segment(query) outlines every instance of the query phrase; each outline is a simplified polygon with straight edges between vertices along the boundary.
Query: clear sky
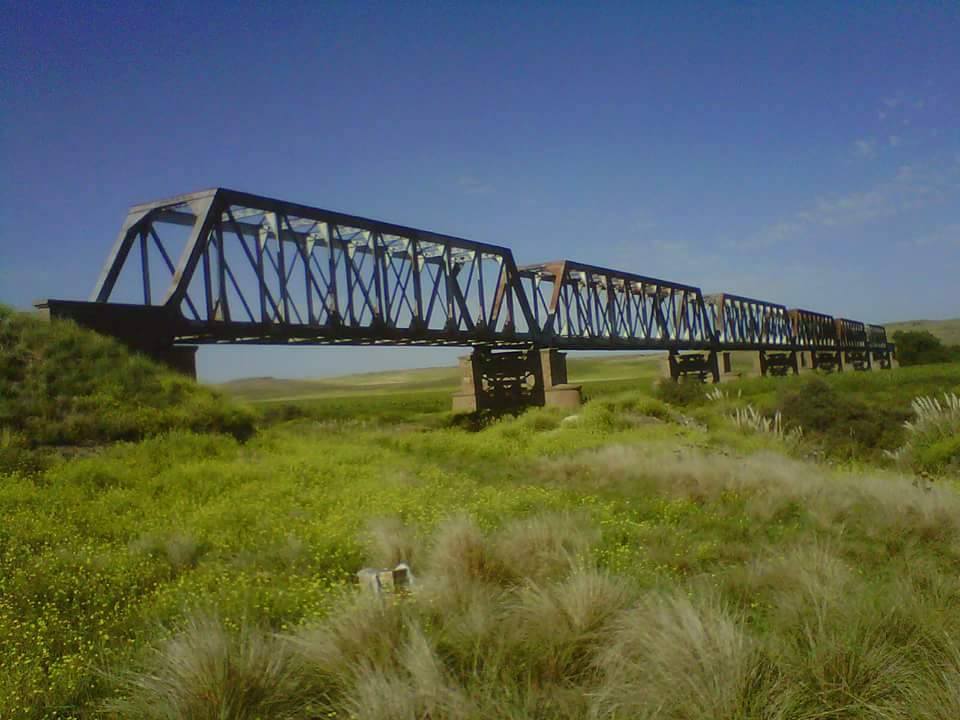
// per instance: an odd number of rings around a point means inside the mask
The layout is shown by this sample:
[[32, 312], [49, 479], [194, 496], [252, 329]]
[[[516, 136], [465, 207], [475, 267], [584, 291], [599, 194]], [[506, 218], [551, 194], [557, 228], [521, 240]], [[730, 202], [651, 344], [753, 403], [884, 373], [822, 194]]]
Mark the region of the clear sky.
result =
[[[224, 186], [508, 246], [520, 264], [565, 257], [701, 286], [705, 292], [727, 291], [873, 322], [960, 316], [960, 2], [630, 3], [477, 3], [1, 2], [0, 48], [0, 301], [27, 308], [37, 297], [87, 298], [129, 204], [213, 186]], [[449, 363], [457, 351], [392, 349], [242, 349], [201, 351], [201, 375], [208, 380], [250, 375], [311, 376], [372, 369]]]

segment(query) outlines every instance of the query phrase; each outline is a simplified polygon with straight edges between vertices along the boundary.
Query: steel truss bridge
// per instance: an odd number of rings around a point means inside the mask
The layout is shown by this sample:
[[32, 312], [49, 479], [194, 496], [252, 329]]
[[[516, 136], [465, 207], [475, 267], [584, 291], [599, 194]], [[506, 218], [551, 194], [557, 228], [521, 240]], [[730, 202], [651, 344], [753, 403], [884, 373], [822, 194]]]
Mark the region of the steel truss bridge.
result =
[[[206, 344], [471, 346], [478, 360], [473, 365], [504, 369], [506, 375], [524, 374], [525, 363], [515, 361], [532, 349], [554, 353], [534, 374], [566, 375], [555, 356], [558, 350], [669, 350], [671, 376], [722, 374], [717, 357], [734, 350], [758, 351], [761, 372], [800, 371], [802, 365], [827, 369], [889, 367], [894, 354], [883, 327], [729, 294], [704, 295], [698, 287], [570, 261], [518, 266], [508, 248], [230, 190], [218, 188], [131, 207], [88, 302], [49, 300], [41, 304], [52, 316], [67, 317], [189, 371], [196, 346]], [[476, 387], [498, 383], [495, 370], [474, 372]], [[499, 356], [514, 358], [508, 363], [494, 361]]]

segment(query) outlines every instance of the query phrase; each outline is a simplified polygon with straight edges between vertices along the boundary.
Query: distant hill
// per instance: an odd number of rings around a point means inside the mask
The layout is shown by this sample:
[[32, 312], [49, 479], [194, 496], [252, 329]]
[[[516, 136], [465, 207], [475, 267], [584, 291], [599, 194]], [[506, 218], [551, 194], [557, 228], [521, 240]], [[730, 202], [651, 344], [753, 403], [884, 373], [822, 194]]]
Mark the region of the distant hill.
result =
[[[438, 390], [453, 391], [461, 381], [459, 367], [451, 366], [404, 370], [375, 372], [318, 379], [286, 379], [267, 377], [246, 378], [225, 382], [215, 387], [229, 395], [253, 402], [298, 400], [330, 397]], [[662, 354], [615, 353], [611, 355], [570, 355], [568, 370], [573, 382], [608, 381], [654, 377], [659, 366], [655, 362]]]
[[960, 345], [960, 318], [943, 320], [915, 320], [885, 324], [890, 339], [895, 331], [928, 331], [939, 338], [945, 345]]

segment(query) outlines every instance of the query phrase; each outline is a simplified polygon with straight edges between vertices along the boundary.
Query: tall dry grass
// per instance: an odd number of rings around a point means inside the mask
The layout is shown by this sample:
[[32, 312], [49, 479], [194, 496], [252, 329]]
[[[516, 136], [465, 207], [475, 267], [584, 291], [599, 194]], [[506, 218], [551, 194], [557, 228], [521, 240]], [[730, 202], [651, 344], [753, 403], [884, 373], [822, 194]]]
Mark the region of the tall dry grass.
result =
[[254, 626], [244, 626], [239, 633], [230, 632], [215, 616], [199, 614], [191, 617], [177, 634], [153, 650], [146, 669], [128, 674], [118, 679], [120, 697], [106, 705], [105, 711], [109, 717], [149, 720], [225, 720], [257, 720], [268, 717], [283, 720], [310, 716], [316, 694], [310, 673], [306, 671], [303, 659], [288, 641]]
[[[521, 720], [557, 718], [706, 720], [716, 718], [862, 718], [948, 720], [960, 710], [959, 582], [926, 554], [907, 559], [895, 582], [874, 582], [852, 558], [842, 535], [815, 534], [800, 545], [757, 547], [753, 557], [722, 572], [649, 590], [599, 569], [592, 553], [603, 536], [585, 515], [553, 514], [514, 519], [495, 531], [484, 531], [466, 515], [449, 518], [426, 540], [395, 521], [368, 529], [372, 557], [388, 561], [418, 557], [418, 581], [411, 593], [379, 596], [351, 593], [326, 618], [283, 637], [244, 628], [237, 636], [208, 619], [191, 622], [151, 658], [142, 672], [125, 680], [112, 711], [133, 718], [335, 717], [371, 720], [510, 718]], [[924, 527], [938, 547], [955, 547], [956, 499], [943, 489], [939, 509], [928, 494], [888, 477], [816, 477], [809, 466], [780, 458], [653, 457], [621, 447], [552, 466], [555, 477], [571, 478], [571, 462], [582, 462], [648, 491], [718, 501], [732, 493], [754, 498], [752, 509], [765, 514], [778, 502], [799, 501], [810, 505], [819, 522], [843, 525], [855, 513], [866, 514], [887, 534], [900, 523], [914, 534]], [[578, 482], [613, 482], [595, 476]]]

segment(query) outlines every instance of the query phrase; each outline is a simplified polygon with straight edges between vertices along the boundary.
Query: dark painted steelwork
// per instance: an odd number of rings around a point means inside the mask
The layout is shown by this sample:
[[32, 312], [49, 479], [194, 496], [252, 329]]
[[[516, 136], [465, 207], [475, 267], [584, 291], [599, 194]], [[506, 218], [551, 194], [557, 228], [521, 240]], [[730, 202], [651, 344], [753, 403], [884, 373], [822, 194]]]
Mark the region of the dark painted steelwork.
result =
[[707, 309], [719, 342], [725, 350], [758, 350], [782, 348], [791, 349], [795, 344], [792, 325], [785, 306], [745, 297], [724, 293], [706, 297]]
[[[536, 341], [536, 328], [509, 249], [401, 226], [222, 189], [218, 189], [132, 207], [91, 299], [95, 303], [110, 303], [124, 266], [139, 262], [145, 304], [166, 307], [175, 325], [176, 343], [481, 345], [523, 347]], [[152, 244], [167, 269], [165, 291], [160, 299], [151, 296], [149, 256]], [[180, 238], [179, 262], [174, 266], [171, 257], [178, 230], [190, 229], [185, 239]], [[128, 251], [138, 242], [141, 252], [136, 259]]]
[[867, 344], [871, 349], [880, 350], [887, 350], [889, 345], [887, 338], [886, 331], [883, 326], [870, 324], [866, 326]]
[[867, 347], [867, 334], [865, 325], [861, 322], [844, 318], [837, 318], [835, 321], [837, 332], [838, 347], [845, 350], [864, 349]]
[[793, 336], [798, 347], [802, 349], [817, 350], [836, 349], [838, 345], [837, 341], [836, 326], [832, 316], [801, 309], [788, 310]]
[[518, 268], [508, 248], [225, 189], [218, 188], [131, 207], [88, 302], [50, 300], [45, 304], [53, 315], [72, 318], [150, 353], [176, 344], [415, 345], [471, 346], [482, 349], [661, 350], [709, 353], [710, 371], [717, 376], [716, 353], [730, 350], [843, 352], [868, 349], [892, 353], [883, 328], [726, 293], [705, 298], [697, 287], [565, 260]]
[[545, 345], [567, 349], [710, 349], [715, 342], [701, 291], [695, 287], [569, 261], [559, 261], [545, 264], [525, 266], [519, 270], [523, 285], [529, 296], [534, 318], [540, 329], [540, 342]]

